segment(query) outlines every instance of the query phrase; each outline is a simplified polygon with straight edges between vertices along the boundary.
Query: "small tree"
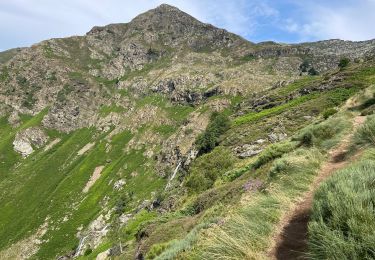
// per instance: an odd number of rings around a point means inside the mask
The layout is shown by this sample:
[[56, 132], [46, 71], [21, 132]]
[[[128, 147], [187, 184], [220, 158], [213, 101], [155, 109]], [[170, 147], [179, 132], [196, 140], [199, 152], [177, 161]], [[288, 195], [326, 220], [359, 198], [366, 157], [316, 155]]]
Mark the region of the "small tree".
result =
[[222, 113], [215, 112], [211, 115], [210, 122], [205, 131], [200, 135], [198, 137], [196, 141], [196, 144], [200, 155], [207, 153], [211, 151], [217, 146], [219, 139], [220, 136], [228, 130], [230, 126], [230, 122], [228, 116]]
[[310, 62], [308, 60], [304, 60], [302, 64], [301, 64], [299, 68], [300, 68], [301, 72], [307, 72], [309, 67], [310, 67]]
[[315, 68], [311, 67], [308, 72], [309, 75], [315, 76], [319, 74], [318, 71], [315, 70]]
[[350, 59], [348, 58], [344, 58], [340, 59], [340, 60], [338, 65], [340, 69], [343, 69], [349, 65], [350, 61]]

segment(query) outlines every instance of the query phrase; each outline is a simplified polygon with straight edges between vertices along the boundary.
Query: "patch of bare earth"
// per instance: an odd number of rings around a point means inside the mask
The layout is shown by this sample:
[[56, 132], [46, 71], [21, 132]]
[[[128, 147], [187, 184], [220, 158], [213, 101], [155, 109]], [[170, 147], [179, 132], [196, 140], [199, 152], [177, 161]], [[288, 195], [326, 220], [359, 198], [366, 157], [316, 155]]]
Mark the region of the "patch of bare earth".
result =
[[85, 153], [93, 147], [94, 147], [95, 143], [89, 143], [85, 145], [82, 149], [77, 152], [78, 156], [83, 155]]
[[13, 244], [8, 248], [2, 251], [0, 251], [0, 259], [14, 259], [19, 260], [28, 259], [38, 252], [41, 243], [42, 244], [43, 243], [42, 238], [46, 233], [48, 230], [48, 219], [46, 219], [46, 222], [40, 226], [36, 232], [30, 236]]
[[85, 193], [87, 193], [89, 190], [95, 183], [100, 177], [102, 170], [103, 172], [104, 166], [99, 166], [97, 167], [96, 167], [92, 175], [84, 188], [82, 192]]
[[58, 138], [54, 140], [45, 146], [44, 151], [48, 151], [49, 150], [54, 146], [62, 140], [59, 138]]
[[271, 259], [283, 260], [302, 259], [306, 259], [308, 232], [308, 224], [311, 212], [314, 194], [320, 184], [338, 170], [343, 168], [351, 162], [360, 156], [360, 151], [347, 160], [344, 160], [350, 144], [350, 140], [355, 129], [364, 123], [366, 117], [358, 116], [354, 118], [353, 125], [353, 131], [344, 137], [339, 145], [329, 152], [329, 159], [322, 167], [318, 175], [311, 186], [309, 191], [304, 194], [299, 202], [295, 205], [290, 214], [288, 214], [281, 220], [279, 229], [281, 232], [276, 235], [275, 245], [270, 252], [269, 255]]

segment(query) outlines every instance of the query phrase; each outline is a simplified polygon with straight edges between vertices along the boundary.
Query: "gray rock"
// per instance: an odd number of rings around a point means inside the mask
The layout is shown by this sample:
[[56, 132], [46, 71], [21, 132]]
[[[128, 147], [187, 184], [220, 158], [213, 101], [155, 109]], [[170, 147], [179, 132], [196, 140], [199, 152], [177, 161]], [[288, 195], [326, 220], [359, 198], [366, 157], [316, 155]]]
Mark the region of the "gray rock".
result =
[[273, 143], [281, 141], [287, 138], [287, 134], [283, 133], [270, 133], [268, 136], [269, 141]]
[[33, 153], [34, 149], [33, 147], [39, 148], [45, 145], [49, 139], [47, 135], [39, 128], [35, 127], [32, 127], [17, 133], [14, 141], [13, 142], [13, 146], [15, 151], [19, 153], [24, 157], [26, 157]]
[[254, 156], [260, 153], [263, 149], [261, 148], [257, 145], [250, 145], [246, 146], [246, 151], [243, 152], [238, 155], [238, 157], [242, 159]]

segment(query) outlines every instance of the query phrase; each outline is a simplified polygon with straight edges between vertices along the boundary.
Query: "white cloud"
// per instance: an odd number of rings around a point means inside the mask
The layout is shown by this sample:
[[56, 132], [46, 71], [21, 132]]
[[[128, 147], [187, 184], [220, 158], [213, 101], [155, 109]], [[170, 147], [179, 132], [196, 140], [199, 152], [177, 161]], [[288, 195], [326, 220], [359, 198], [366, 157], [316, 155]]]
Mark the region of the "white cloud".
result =
[[354, 40], [358, 41], [371, 39], [375, 38], [375, 0], [359, 0], [357, 1], [343, 1], [340, 3], [332, 4], [328, 1], [324, 2], [314, 1], [315, 2], [309, 1], [299, 5], [302, 11], [296, 19], [286, 19], [283, 25], [284, 29], [289, 32], [294, 32], [299, 34], [302, 40], [307, 40], [326, 39], [337, 38], [347, 40]]

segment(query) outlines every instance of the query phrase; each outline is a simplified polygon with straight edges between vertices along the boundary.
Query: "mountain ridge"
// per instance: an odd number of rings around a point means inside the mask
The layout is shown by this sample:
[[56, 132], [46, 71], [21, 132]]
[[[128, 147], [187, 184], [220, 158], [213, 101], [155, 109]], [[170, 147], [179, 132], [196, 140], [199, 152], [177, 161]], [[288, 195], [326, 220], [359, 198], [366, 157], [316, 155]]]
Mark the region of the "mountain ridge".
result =
[[[350, 127], [352, 113], [373, 113], [372, 87], [374, 83], [374, 40], [365, 42], [330, 41], [284, 45], [270, 42], [255, 44], [227, 31], [199, 21], [174, 7], [163, 5], [138, 16], [128, 23], [94, 27], [86, 35], [47, 40], [27, 48], [0, 54], [0, 194], [0, 258], [63, 259], [104, 259], [112, 257], [127, 259], [191, 257], [190, 253], [214, 252], [216, 244], [224, 246], [210, 236], [232, 221], [231, 212], [243, 213], [242, 208], [250, 206], [249, 215], [258, 212], [266, 225], [272, 226], [281, 214], [309, 183], [311, 177], [324, 159], [326, 153]], [[253, 210], [253, 195], [261, 200], [272, 199], [272, 209]], [[253, 238], [258, 239], [246, 245], [257, 245], [270, 234], [271, 228]], [[280, 201], [273, 188], [275, 184], [288, 200]], [[262, 256], [267, 249], [263, 246], [258, 253]], [[302, 186], [292, 187], [287, 183], [296, 183]], [[245, 222], [257, 218], [247, 217]], [[302, 173], [297, 169], [309, 169]]]

